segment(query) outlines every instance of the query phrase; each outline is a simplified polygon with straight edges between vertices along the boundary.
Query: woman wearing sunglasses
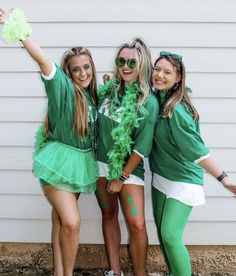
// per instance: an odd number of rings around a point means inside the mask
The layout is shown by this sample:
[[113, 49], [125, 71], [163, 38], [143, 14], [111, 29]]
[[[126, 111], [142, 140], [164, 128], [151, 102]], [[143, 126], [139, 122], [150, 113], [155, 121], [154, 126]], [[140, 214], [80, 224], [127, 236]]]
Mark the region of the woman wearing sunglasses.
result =
[[144, 179], [143, 158], [149, 155], [151, 148], [155, 121], [157, 117], [158, 109], [157, 101], [150, 91], [151, 58], [148, 48], [142, 40], [137, 38], [130, 44], [125, 44], [120, 47], [116, 56], [114, 76], [111, 80], [106, 82], [104, 86], [99, 89], [100, 105], [98, 118], [99, 124], [99, 133], [98, 154], [100, 177], [97, 186], [97, 190], [96, 194], [103, 218], [103, 232], [110, 271], [105, 271], [105, 275], [123, 275], [120, 268], [119, 251], [121, 239], [118, 218], [118, 199], [119, 199], [128, 228], [130, 240], [129, 251], [133, 266], [134, 276], [142, 276], [146, 275], [146, 262], [148, 242], [144, 214]]
[[199, 115], [190, 100], [189, 95], [190, 89], [185, 86], [185, 68], [180, 55], [167, 52], [161, 52], [159, 58], [155, 61], [152, 77], [152, 83], [159, 101], [160, 107], [160, 115], [155, 128], [153, 148], [149, 159], [151, 171], [153, 172], [152, 185], [152, 195], [154, 216], [157, 227], [160, 244], [169, 270], [169, 275], [178, 276], [191, 276], [191, 267], [189, 254], [182, 240], [182, 236], [187, 222], [193, 206], [196, 206], [204, 203], [203, 179], [204, 169], [207, 171], [231, 191], [236, 195], [236, 185], [231, 183], [227, 174], [220, 169], [209, 155], [209, 151], [205, 146], [200, 136], [199, 123]]
[[96, 145], [97, 93], [97, 86], [94, 63], [90, 52], [86, 48], [78, 47], [67, 50], [64, 54], [61, 63], [61, 68], [54, 63], [31, 38], [31, 27], [27, 22], [24, 14], [21, 10], [17, 9], [12, 10], [8, 17], [0, 8], [0, 23], [4, 23], [3, 32], [4, 39], [8, 42], [21, 42], [32, 58], [39, 66], [41, 73], [41, 78], [44, 84], [48, 100], [47, 116], [45, 122], [38, 133], [36, 143], [36, 150], [34, 154], [34, 173], [40, 180], [45, 195], [52, 207], [52, 237], [53, 249], [54, 275], [72, 276], [74, 264], [79, 244], [80, 215], [77, 202], [80, 193], [93, 193], [96, 188], [96, 182], [98, 178], [98, 167], [95, 157]]

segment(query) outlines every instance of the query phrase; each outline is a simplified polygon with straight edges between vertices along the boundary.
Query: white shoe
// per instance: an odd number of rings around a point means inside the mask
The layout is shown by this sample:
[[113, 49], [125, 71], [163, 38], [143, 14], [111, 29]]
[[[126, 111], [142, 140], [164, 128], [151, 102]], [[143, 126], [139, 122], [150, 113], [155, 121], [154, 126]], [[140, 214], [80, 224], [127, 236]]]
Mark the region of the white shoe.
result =
[[121, 270], [120, 274], [121, 275], [119, 275], [113, 272], [115, 271], [111, 270], [110, 271], [106, 271], [104, 272], [104, 276], [124, 276], [124, 274]]

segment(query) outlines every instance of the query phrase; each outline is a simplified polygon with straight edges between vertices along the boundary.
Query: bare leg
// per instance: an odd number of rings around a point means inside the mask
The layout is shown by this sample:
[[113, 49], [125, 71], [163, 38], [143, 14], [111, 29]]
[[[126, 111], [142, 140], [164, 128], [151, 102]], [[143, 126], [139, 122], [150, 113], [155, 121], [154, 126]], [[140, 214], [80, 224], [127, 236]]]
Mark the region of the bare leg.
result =
[[148, 244], [148, 240], [145, 222], [144, 205], [144, 187], [137, 185], [127, 184], [123, 186], [123, 187], [120, 193], [120, 199], [123, 212], [127, 222], [128, 227], [130, 234], [130, 243], [129, 250], [132, 261], [133, 267], [133, 271], [135, 276], [146, 276], [147, 274], [146, 269], [146, 265]]
[[77, 199], [75, 194], [59, 190], [52, 186], [46, 185], [44, 187], [44, 191], [47, 198], [58, 216], [61, 223], [61, 227], [59, 235], [60, 238], [62, 262], [63, 266], [63, 276], [72, 276], [73, 272], [74, 264], [79, 244], [80, 215], [77, 203]]
[[[60, 239], [61, 223], [61, 222], [54, 208], [53, 207], [51, 215], [52, 221], [52, 225], [51, 238], [52, 242], [53, 258], [53, 276], [62, 276], [63, 274], [63, 266], [62, 255]], [[78, 200], [79, 196], [79, 194], [74, 194], [76, 195], [76, 199]]]
[[102, 226], [103, 234], [108, 262], [110, 270], [113, 270], [116, 274], [120, 275], [120, 265], [119, 254], [121, 238], [120, 229], [118, 219], [118, 214], [119, 208], [117, 195], [112, 195], [107, 193], [106, 190], [107, 182], [106, 178], [102, 177], [98, 180], [97, 187], [96, 195], [102, 214]]
[[61, 250], [60, 237], [61, 223], [59, 218], [57, 214], [53, 208], [52, 210], [51, 217], [52, 221], [52, 225], [51, 238], [52, 242], [53, 258], [53, 276], [62, 276], [63, 274], [62, 254]]

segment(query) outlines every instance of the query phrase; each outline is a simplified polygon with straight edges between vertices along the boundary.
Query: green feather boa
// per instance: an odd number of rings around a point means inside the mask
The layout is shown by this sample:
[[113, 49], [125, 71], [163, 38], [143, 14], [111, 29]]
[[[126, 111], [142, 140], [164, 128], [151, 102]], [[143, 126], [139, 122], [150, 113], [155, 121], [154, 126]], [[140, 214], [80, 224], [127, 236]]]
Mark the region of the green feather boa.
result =
[[39, 127], [36, 133], [35, 140], [35, 152], [34, 154], [38, 153], [39, 150], [43, 148], [48, 141], [48, 137], [49, 137], [46, 133], [45, 126], [43, 122]]
[[138, 118], [137, 101], [140, 94], [140, 88], [138, 83], [129, 84], [125, 86], [124, 96], [122, 97], [122, 101], [121, 105], [118, 95], [117, 86], [117, 82], [113, 80], [109, 80], [104, 86], [100, 86], [98, 92], [100, 103], [104, 96], [113, 89], [114, 95], [110, 107], [110, 116], [114, 118], [118, 115], [115, 112], [117, 106], [121, 106], [121, 121], [112, 131], [111, 134], [113, 140], [113, 144], [111, 150], [107, 153], [108, 157], [108, 166], [109, 170], [107, 179], [110, 181], [117, 179], [121, 176], [124, 164], [125, 164], [127, 155], [131, 155], [131, 146], [134, 142], [132, 141], [131, 134], [132, 130], [139, 127], [139, 121], [143, 119], [147, 114], [147, 110], [142, 106], [139, 110], [143, 116]]

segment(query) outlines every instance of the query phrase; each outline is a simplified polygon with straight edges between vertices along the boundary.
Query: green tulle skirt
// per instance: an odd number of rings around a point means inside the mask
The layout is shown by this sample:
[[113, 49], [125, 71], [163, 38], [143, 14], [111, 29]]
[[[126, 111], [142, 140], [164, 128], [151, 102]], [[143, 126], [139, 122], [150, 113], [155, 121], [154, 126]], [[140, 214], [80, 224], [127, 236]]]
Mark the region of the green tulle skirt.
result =
[[97, 162], [95, 161], [91, 149], [83, 150], [55, 141], [50, 141], [45, 144], [42, 148], [34, 153], [34, 163], [33, 168], [35, 176], [39, 178], [42, 185], [52, 185], [61, 190], [62, 190], [74, 193], [93, 193], [96, 189], [96, 181], [99, 175]]

